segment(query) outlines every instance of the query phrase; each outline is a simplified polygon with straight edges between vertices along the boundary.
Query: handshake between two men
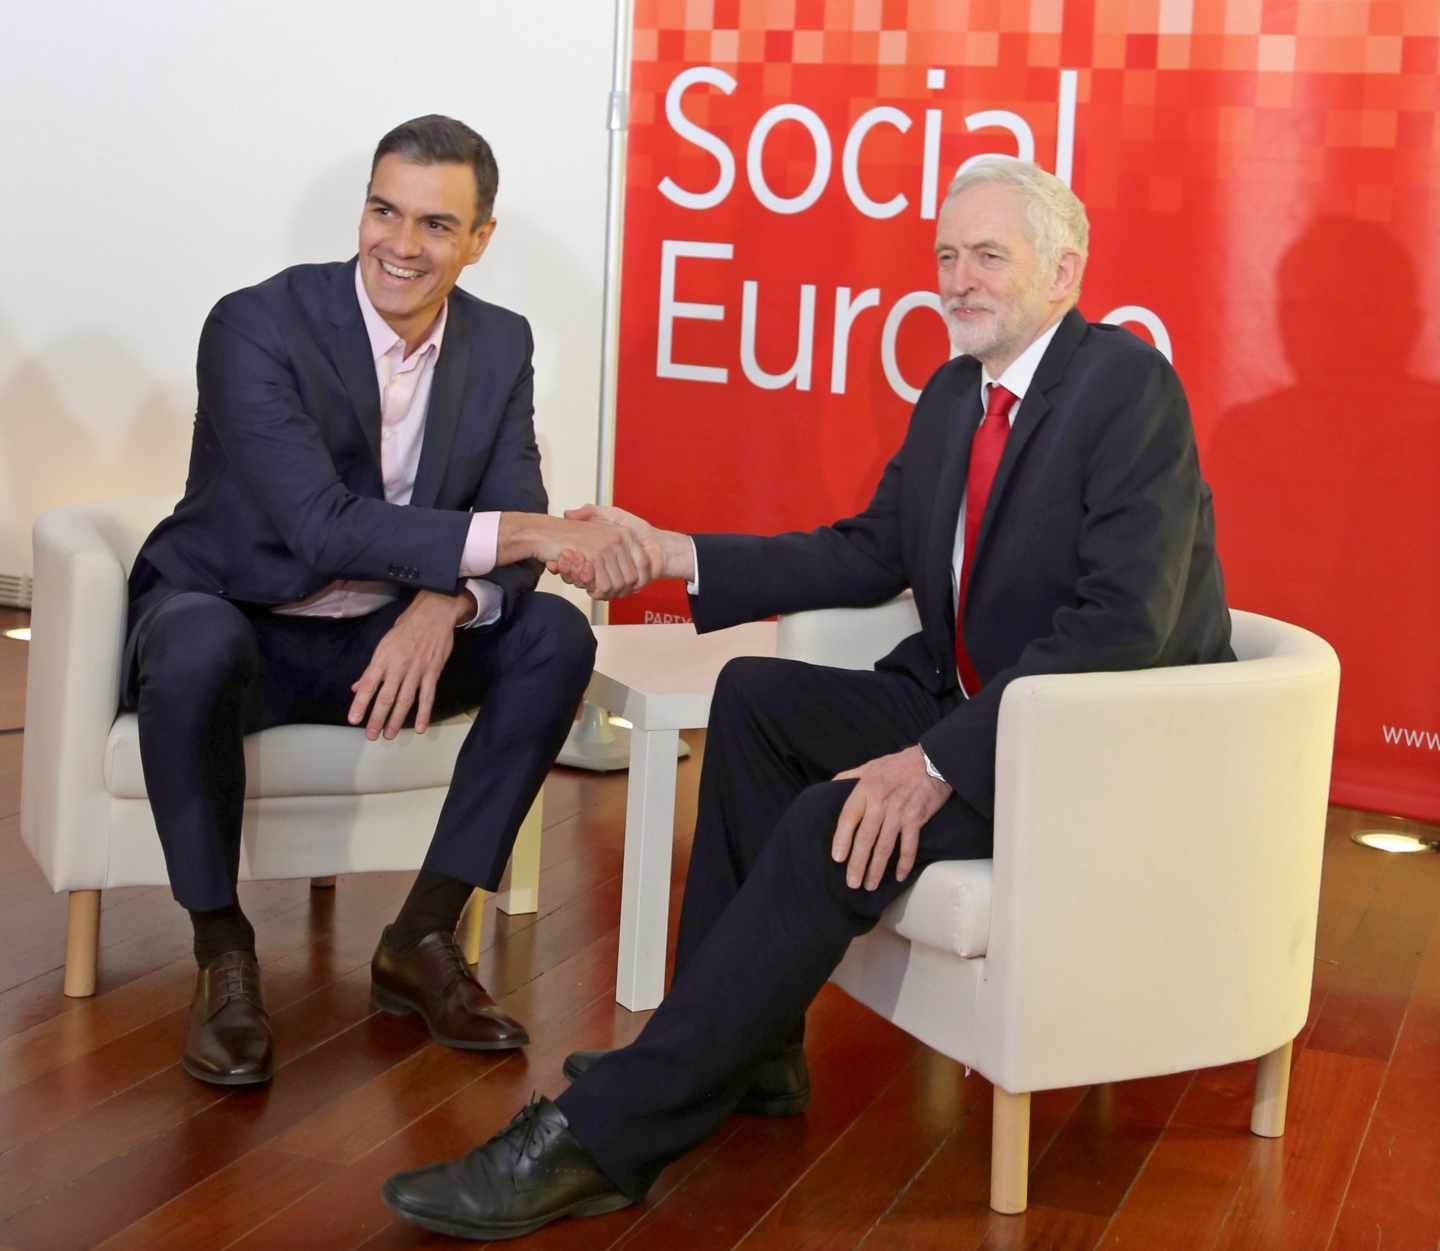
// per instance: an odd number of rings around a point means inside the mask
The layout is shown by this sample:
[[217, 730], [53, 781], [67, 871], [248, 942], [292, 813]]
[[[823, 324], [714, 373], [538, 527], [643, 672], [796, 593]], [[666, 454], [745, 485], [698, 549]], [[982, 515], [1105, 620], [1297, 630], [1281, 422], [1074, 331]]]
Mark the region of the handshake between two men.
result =
[[499, 564], [529, 553], [544, 561], [547, 570], [599, 600], [621, 598], [638, 590], [657, 578], [673, 578], [691, 581], [694, 577], [694, 551], [692, 541], [683, 533], [661, 530], [623, 509], [588, 504], [565, 512], [563, 519], [522, 514], [502, 514], [498, 547]]

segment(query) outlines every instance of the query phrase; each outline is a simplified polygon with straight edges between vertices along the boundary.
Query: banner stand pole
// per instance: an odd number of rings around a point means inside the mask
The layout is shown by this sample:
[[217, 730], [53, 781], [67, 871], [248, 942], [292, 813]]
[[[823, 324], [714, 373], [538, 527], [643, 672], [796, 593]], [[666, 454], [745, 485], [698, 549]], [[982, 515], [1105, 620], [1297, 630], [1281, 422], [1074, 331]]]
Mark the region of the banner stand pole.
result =
[[[611, 89], [608, 100], [607, 194], [597, 461], [596, 504], [608, 505], [612, 499], [619, 326], [619, 301], [622, 254], [633, 0], [616, 0]], [[612, 771], [629, 767], [629, 729], [612, 724], [606, 710], [587, 699], [557, 758], [558, 764], [597, 771]], [[609, 620], [606, 602], [591, 600], [591, 624], [604, 625]], [[689, 756], [689, 747], [680, 740], [678, 758]]]

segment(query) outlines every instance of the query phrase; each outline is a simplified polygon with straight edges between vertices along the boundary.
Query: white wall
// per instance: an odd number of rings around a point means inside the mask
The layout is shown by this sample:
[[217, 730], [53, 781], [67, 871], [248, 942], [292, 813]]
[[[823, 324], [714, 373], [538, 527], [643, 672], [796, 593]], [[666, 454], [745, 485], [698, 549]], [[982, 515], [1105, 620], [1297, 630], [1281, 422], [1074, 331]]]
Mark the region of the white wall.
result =
[[357, 0], [142, 1], [125, 5], [82, 0], [64, 5], [8, 5], [0, 51], [0, 115], [6, 119], [0, 238], [0, 573], [30, 573], [30, 526], [37, 513], [56, 503], [128, 494], [181, 492], [194, 402], [194, 349], [203, 317], [218, 297], [294, 263], [351, 256], [373, 144], [392, 124], [432, 110], [460, 117], [489, 138], [500, 164], [499, 228], [490, 250], [462, 281], [466, 289], [527, 314], [536, 330], [537, 424], [553, 511], [591, 498], [594, 489], [605, 189], [605, 109], [610, 77], [612, 6], [602, 0], [431, 0], [407, 7]]

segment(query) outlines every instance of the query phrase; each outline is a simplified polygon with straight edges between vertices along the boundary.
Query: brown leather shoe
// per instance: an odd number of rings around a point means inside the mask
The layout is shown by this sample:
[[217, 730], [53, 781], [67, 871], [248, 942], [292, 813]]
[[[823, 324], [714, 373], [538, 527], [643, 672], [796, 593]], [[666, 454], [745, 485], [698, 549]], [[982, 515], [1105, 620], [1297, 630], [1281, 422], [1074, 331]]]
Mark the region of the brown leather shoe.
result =
[[436, 1042], [459, 1049], [484, 1050], [507, 1050], [522, 1047], [530, 1041], [524, 1026], [503, 1014], [471, 974], [452, 935], [440, 930], [426, 935], [414, 948], [400, 953], [386, 945], [390, 930], [386, 927], [372, 961], [372, 1005], [393, 1015], [419, 1014]]
[[188, 1074], [204, 1082], [225, 1086], [257, 1084], [270, 1081], [273, 1075], [273, 1048], [268, 1016], [263, 1007], [258, 964], [252, 952], [229, 951], [200, 968], [191, 1005], [187, 1041], [181, 1064]]

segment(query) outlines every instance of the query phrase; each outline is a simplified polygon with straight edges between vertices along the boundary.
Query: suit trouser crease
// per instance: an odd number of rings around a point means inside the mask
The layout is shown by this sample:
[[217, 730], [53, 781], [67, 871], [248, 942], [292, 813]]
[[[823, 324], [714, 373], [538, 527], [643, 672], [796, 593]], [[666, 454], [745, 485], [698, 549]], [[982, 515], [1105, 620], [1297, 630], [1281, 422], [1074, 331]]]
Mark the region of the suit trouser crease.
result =
[[838, 964], [851, 940], [872, 928], [882, 911], [934, 860], [990, 856], [991, 823], [953, 796], [922, 830], [916, 867], [904, 884], [894, 880], [893, 865], [876, 891], [851, 890], [829, 852], [836, 821], [854, 783], [832, 781], [835, 773], [913, 744], [949, 708], [904, 675], [828, 669], [785, 660], [744, 659], [725, 667], [712, 702], [694, 842], [679, 928], [675, 972], [668, 994], [633, 1045], [604, 1057], [557, 1099], [574, 1132], [611, 1179], [628, 1194], [641, 1196], [666, 1164], [703, 1139], [737, 1105], [756, 1066], [798, 1037], [805, 1009]]
[[[304, 722], [345, 726], [355, 681], [405, 605], [402, 600], [361, 618], [338, 620], [281, 616], [198, 592], [154, 596], [132, 613], [130, 703], [137, 711], [142, 767], [175, 898], [190, 910], [205, 911], [235, 903], [245, 788], [244, 735], [275, 725]], [[566, 734], [593, 665], [594, 638], [582, 613], [560, 597], [537, 592], [516, 597], [512, 611], [494, 628], [456, 631], [453, 650], [437, 684], [433, 720], [478, 707], [479, 711], [461, 747], [424, 868], [492, 890], [499, 885], [515, 836]]]

